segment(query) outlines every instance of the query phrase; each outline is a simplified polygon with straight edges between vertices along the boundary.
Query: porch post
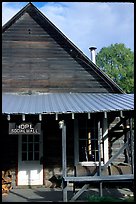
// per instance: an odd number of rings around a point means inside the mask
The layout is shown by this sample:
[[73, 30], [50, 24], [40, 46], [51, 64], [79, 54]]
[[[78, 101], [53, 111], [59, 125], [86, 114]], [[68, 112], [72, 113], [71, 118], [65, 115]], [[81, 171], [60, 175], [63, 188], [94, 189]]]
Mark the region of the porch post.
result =
[[78, 121], [76, 118], [74, 121], [74, 165], [76, 166], [78, 164], [79, 160], [79, 142], [78, 127]]
[[130, 119], [130, 137], [131, 145], [130, 143], [131, 147], [131, 162], [132, 170], [132, 174], [134, 174], [134, 134], [132, 129], [133, 127], [133, 122], [131, 117]]
[[[99, 176], [101, 176], [101, 140], [100, 127], [100, 121], [98, 118], [98, 151], [99, 165]], [[102, 189], [102, 182], [100, 182], [100, 196], [104, 195], [103, 194]]]
[[107, 113], [104, 113], [103, 122], [102, 132], [103, 146], [103, 152], [104, 156], [103, 154], [104, 164], [108, 162], [109, 158], [108, 145], [108, 124], [107, 117]]
[[124, 141], [127, 145], [126, 149], [124, 151], [125, 158], [125, 162], [130, 164], [131, 163], [130, 158], [131, 160], [130, 155], [130, 148], [131, 150], [130, 143], [130, 132], [129, 123], [129, 119], [125, 118], [124, 123], [123, 121], [124, 129]]
[[64, 121], [65, 120], [59, 122], [60, 129], [62, 129], [62, 177], [63, 193], [63, 201], [66, 202], [67, 202], [67, 181], [65, 181], [64, 177], [68, 176], [67, 175], [67, 164], [66, 149], [66, 125]]
[[62, 173], [63, 177], [66, 177], [67, 175], [67, 165], [66, 150], [66, 126], [65, 121], [62, 128]]

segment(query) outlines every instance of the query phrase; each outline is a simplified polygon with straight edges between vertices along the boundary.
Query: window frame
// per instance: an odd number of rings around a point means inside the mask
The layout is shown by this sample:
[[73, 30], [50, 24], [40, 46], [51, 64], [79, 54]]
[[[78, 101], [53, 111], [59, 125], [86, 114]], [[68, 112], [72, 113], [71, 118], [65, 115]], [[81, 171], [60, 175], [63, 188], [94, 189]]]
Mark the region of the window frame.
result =
[[[101, 165], [104, 165], [109, 159], [109, 155], [108, 138], [107, 136], [108, 132], [108, 122], [107, 117], [102, 117], [100, 120], [100, 130], [101, 144]], [[88, 161], [82, 160], [81, 162], [80, 157], [79, 143], [80, 141], [80, 124], [81, 118], [79, 122], [79, 119], [78, 119], [75, 126], [75, 150], [75, 162], [74, 160], [75, 165], [78, 164], [82, 165], [83, 166], [98, 166], [99, 164], [99, 159], [94, 161]], [[92, 117], [88, 119], [88, 118], [82, 120], [82, 121], [84, 120], [88, 121], [89, 127], [89, 129], [91, 125], [93, 127], [92, 121], [95, 119], [96, 121], [95, 126], [97, 126], [97, 141], [98, 139], [98, 117], [92, 118]], [[78, 156], [76, 155], [78, 152]], [[87, 129], [88, 131], [88, 126]], [[78, 132], [77, 130], [78, 128]]]

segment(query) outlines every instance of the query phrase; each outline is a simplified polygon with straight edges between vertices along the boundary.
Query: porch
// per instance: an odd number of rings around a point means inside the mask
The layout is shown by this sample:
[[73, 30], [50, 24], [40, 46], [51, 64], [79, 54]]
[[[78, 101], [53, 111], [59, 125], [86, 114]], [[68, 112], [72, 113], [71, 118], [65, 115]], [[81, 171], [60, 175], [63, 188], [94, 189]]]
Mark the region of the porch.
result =
[[[74, 190], [74, 196], [70, 199], [76, 200], [88, 189], [88, 182], [91, 183], [95, 181], [99, 186], [99, 192], [101, 197], [103, 194], [103, 183], [111, 181], [117, 181], [118, 179], [122, 182], [127, 181], [133, 182], [134, 176], [134, 164], [133, 151], [134, 141], [133, 126], [134, 128], [133, 120], [134, 116], [133, 105], [133, 94], [76, 94], [58, 94], [24, 95], [4, 94], [3, 99], [3, 104], [2, 109], [4, 120], [7, 120], [7, 129], [9, 124], [15, 122], [23, 123], [34, 122], [41, 123], [43, 138], [46, 142], [42, 144], [47, 146], [43, 152], [43, 159], [38, 157], [40, 162], [45, 162], [45, 170], [48, 170], [47, 161], [50, 161], [49, 169], [52, 169], [53, 174], [55, 174], [55, 167], [51, 161], [56, 161], [56, 165], [59, 161], [59, 173], [62, 177], [63, 183], [63, 201], [68, 201], [68, 184], [73, 182]], [[50, 144], [55, 144], [57, 139], [57, 147], [53, 146], [52, 147], [56, 152], [58, 154], [53, 154], [54, 157], [50, 157], [51, 150], [49, 147]], [[77, 182], [85, 184], [75, 195], [76, 190], [75, 185]], [[84, 174], [78, 171], [77, 167], [78, 165], [85, 168], [88, 171]], [[114, 172], [113, 168], [116, 164], [118, 170], [121, 163], [124, 167], [123, 170], [119, 170], [119, 172]], [[16, 143], [16, 149], [18, 144], [16, 140], [16, 135], [12, 134]], [[50, 178], [44, 174], [47, 180]], [[25, 100], [25, 105], [21, 106]], [[82, 147], [84, 147], [84, 151], [82, 151]], [[30, 155], [28, 151], [26, 155]], [[91, 166], [91, 170], [87, 169]], [[15, 175], [18, 176], [18, 171]], [[47, 134], [49, 140], [47, 141]], [[26, 157], [27, 161], [30, 159]], [[128, 173], [126, 170], [128, 167]]]

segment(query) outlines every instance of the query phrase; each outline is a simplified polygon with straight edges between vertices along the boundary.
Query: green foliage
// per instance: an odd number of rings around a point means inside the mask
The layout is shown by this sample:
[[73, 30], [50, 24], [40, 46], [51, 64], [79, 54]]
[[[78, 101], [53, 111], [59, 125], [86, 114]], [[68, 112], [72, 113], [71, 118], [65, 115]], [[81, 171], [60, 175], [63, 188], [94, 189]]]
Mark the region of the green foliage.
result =
[[124, 44], [112, 44], [108, 47], [105, 47], [101, 49], [99, 53], [97, 53], [96, 58], [96, 63], [100, 69], [104, 71], [107, 75], [127, 93], [133, 93], [134, 91], [134, 53], [128, 48], [126, 48]]
[[134, 202], [134, 197], [130, 197], [121, 199], [122, 198], [116, 198], [109, 196], [104, 196], [100, 197], [100, 196], [93, 195], [88, 197], [88, 202]]
[[90, 202], [117, 202], [121, 200], [114, 198], [108, 196], [104, 196], [100, 197], [101, 196], [93, 196], [95, 195], [91, 196], [88, 198], [89, 203]]

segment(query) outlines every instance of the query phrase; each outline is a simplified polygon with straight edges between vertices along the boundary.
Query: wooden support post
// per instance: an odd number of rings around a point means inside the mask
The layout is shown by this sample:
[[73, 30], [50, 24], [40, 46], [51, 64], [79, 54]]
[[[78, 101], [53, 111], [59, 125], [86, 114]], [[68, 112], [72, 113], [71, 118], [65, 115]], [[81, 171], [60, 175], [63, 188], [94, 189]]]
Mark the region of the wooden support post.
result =
[[59, 122], [60, 129], [62, 129], [62, 176], [63, 182], [62, 180], [63, 184], [63, 201], [66, 202], [67, 200], [67, 181], [64, 181], [64, 177], [68, 176], [67, 175], [67, 162], [66, 147], [66, 125], [64, 121], [65, 120]]
[[[100, 120], [98, 120], [98, 148], [99, 162], [99, 176], [101, 176], [101, 140], [100, 127]], [[104, 195], [103, 194], [102, 189], [102, 182], [100, 182], [100, 196]]]
[[65, 177], [67, 176], [67, 165], [66, 150], [66, 125], [64, 121], [63, 120], [62, 133], [62, 176]]
[[88, 119], [91, 119], [91, 115], [92, 114], [88, 113]]
[[67, 181], [64, 181], [64, 179], [62, 179], [62, 183], [63, 193], [63, 202], [67, 202], [68, 201], [67, 194]]
[[70, 201], [75, 201], [89, 186], [89, 184], [85, 184], [76, 194], [72, 197]]
[[131, 117], [130, 122], [130, 139], [131, 145], [130, 143], [131, 147], [131, 162], [132, 170], [132, 174], [134, 174], [134, 134], [132, 130], [133, 126], [133, 122]]
[[125, 159], [125, 163], [129, 163], [130, 164], [131, 163], [130, 158], [130, 143], [129, 145], [130, 141], [129, 143], [130, 137], [130, 131], [128, 127], [129, 127], [129, 120], [126, 118], [123, 123], [124, 127], [124, 142], [128, 144], [127, 148], [124, 150]]
[[100, 121], [98, 121], [98, 151], [99, 165], [99, 177], [101, 174], [101, 141], [100, 128]]
[[125, 144], [119, 149], [117, 153], [112, 156], [106, 164], [103, 164], [105, 165], [101, 168], [104, 170], [107, 166], [108, 168], [109, 164], [111, 164], [114, 159], [118, 157], [118, 155], [120, 155], [128, 145], [127, 143], [123, 143]]
[[102, 132], [103, 136], [102, 134], [103, 142], [103, 151], [104, 157], [103, 155], [104, 163], [106, 163], [109, 159], [109, 157], [108, 144], [109, 146], [108, 141], [108, 127], [107, 116], [106, 118], [104, 113], [103, 123]]
[[22, 120], [25, 121], [25, 114], [22, 115]]
[[39, 114], [39, 121], [42, 121], [42, 114]]
[[58, 120], [58, 113], [56, 113], [55, 116], [55, 120]]
[[120, 111], [120, 117], [123, 118], [124, 118], [123, 113], [123, 111]]
[[[79, 162], [79, 139], [78, 124], [78, 120], [76, 119], [74, 119], [74, 175], [75, 177], [77, 173], [76, 170], [76, 166]], [[77, 184], [73, 183], [73, 192], [75, 195], [75, 191], [76, 185]]]
[[103, 184], [100, 180], [100, 185], [99, 183], [100, 187], [100, 197], [104, 196], [103, 195], [103, 191], [102, 187], [103, 189], [102, 184]]
[[75, 117], [74, 113], [72, 113], [72, 119], [76, 118]]
[[76, 118], [74, 121], [74, 165], [76, 166], [79, 162], [79, 140], [78, 125], [78, 121]]
[[7, 120], [10, 121], [10, 115], [7, 115]]

